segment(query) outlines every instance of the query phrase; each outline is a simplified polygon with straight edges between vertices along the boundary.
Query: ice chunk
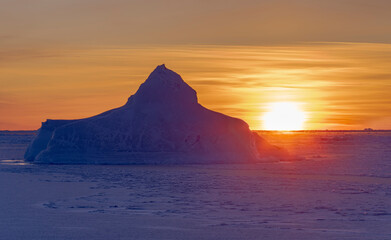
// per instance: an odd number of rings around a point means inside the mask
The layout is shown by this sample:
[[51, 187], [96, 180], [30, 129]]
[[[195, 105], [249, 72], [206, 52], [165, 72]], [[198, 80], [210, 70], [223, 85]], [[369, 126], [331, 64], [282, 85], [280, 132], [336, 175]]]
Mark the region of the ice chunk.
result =
[[25, 156], [26, 160], [38, 163], [73, 164], [165, 164], [192, 163], [252, 163], [268, 159], [274, 159], [288, 156], [284, 151], [267, 143], [264, 139], [252, 132], [244, 121], [221, 114], [207, 109], [198, 103], [196, 91], [191, 88], [178, 74], [168, 69], [163, 65], [159, 65], [124, 106], [120, 107], [90, 118], [75, 120], [49, 120], [43, 124], [38, 134], [28, 149]]

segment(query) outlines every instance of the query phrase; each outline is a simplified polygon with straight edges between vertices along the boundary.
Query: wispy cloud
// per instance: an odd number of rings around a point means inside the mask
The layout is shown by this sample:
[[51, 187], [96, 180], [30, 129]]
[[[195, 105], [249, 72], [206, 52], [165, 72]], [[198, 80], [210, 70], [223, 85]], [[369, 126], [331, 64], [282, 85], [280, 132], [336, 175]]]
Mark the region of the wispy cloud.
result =
[[[260, 116], [264, 113], [267, 103], [278, 101], [293, 101], [303, 103], [309, 117], [306, 127], [311, 129], [318, 128], [349, 127], [353, 128], [370, 126], [375, 118], [383, 119], [390, 116], [391, 108], [391, 44], [357, 43], [310, 43], [310, 44], [263, 46], [168, 45], [98, 48], [66, 48], [59, 50], [48, 48], [37, 48], [22, 50], [0, 50], [0, 92], [2, 101], [14, 103], [13, 110], [3, 104], [0, 109], [0, 119], [4, 122], [16, 122], [29, 128], [37, 128], [44, 117], [57, 118], [69, 118], [86, 117], [123, 104], [129, 95], [135, 92], [139, 84], [143, 82], [156, 65], [163, 63], [181, 74], [186, 81], [197, 90], [200, 102], [208, 107], [226, 114], [245, 119], [253, 129], [260, 127]], [[24, 120], [23, 114], [29, 114], [28, 121]]]

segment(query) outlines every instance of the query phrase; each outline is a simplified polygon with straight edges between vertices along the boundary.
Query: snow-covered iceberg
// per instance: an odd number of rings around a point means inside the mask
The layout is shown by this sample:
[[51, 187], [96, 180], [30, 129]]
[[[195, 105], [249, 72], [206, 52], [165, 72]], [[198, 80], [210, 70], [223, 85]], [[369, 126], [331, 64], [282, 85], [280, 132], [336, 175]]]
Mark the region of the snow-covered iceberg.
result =
[[78, 120], [48, 120], [42, 124], [37, 135], [26, 151], [25, 160], [37, 163], [68, 164], [178, 164], [211, 163], [251, 163], [289, 157], [285, 151], [269, 144], [262, 138], [250, 130], [248, 125], [242, 120], [209, 110], [198, 103], [196, 91], [191, 88], [178, 74], [168, 69], [163, 65], [159, 65], [150, 75], [134, 95], [130, 97], [125, 105], [92, 117]]

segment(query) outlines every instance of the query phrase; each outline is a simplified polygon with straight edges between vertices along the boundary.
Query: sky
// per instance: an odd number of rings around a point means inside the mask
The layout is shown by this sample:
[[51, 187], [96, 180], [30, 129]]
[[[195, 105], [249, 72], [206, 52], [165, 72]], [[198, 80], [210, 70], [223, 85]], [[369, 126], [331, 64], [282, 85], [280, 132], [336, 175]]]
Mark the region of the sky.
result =
[[244, 119], [252, 129], [263, 129], [262, 118], [271, 103], [285, 101], [299, 103], [307, 117], [304, 129], [360, 129], [368, 127], [383, 129], [391, 129], [391, 2], [378, 0], [369, 1], [355, 0], [321, 1], [311, 0], [218, 1], [214, 0], [204, 1], [169, 0], [163, 1], [37, 0], [0, 0], [0, 130], [38, 129], [45, 119], [69, 119], [87, 117], [124, 104], [157, 65], [165, 63], [167, 67], [177, 72], [197, 91], [200, 103], [213, 110]]

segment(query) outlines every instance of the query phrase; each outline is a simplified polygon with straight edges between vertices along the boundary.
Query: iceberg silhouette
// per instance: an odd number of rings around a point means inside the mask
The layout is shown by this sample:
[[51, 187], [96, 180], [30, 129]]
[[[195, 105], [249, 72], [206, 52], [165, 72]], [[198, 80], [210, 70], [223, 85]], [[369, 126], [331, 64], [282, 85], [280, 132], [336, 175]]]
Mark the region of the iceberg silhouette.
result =
[[56, 164], [201, 164], [224, 163], [253, 163], [288, 158], [289, 156], [284, 150], [269, 144], [256, 133], [250, 130], [248, 124], [242, 120], [209, 110], [198, 103], [196, 91], [183, 81], [180, 75], [160, 64], [147, 79], [122, 107], [116, 108], [92, 117], [78, 120], [48, 120], [44, 122], [25, 153], [25, 159], [33, 163]]

